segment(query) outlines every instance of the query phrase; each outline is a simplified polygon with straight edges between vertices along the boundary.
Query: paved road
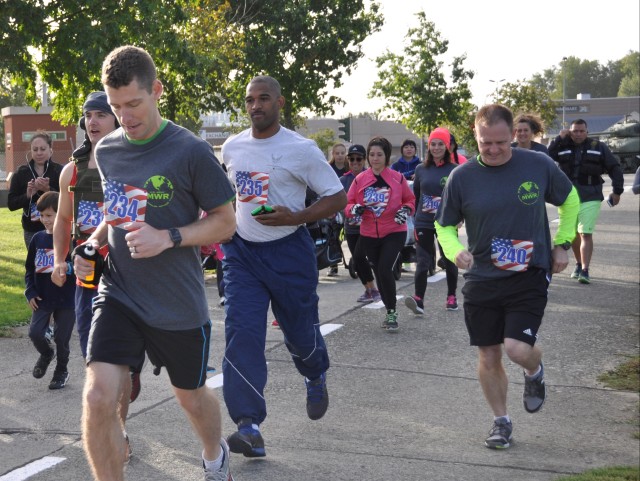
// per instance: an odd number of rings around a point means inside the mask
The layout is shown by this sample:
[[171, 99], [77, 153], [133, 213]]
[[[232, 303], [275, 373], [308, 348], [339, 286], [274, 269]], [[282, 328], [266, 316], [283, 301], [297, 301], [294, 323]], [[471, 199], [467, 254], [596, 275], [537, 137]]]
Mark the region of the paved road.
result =
[[[638, 440], [631, 436], [637, 430], [638, 394], [606, 389], [595, 377], [639, 351], [639, 246], [638, 198], [627, 192], [615, 209], [604, 206], [595, 237], [596, 248], [591, 269], [593, 284], [583, 287], [564, 273], [554, 278], [539, 343], [544, 350], [548, 400], [541, 413], [528, 415], [521, 406], [522, 376], [518, 368], [508, 361], [510, 413], [514, 423], [515, 444], [506, 452], [489, 451], [483, 444], [492, 419], [481, 393], [476, 374], [476, 351], [468, 345], [462, 310], [448, 313], [444, 308], [446, 289], [444, 280], [429, 283], [426, 317], [415, 317], [399, 302], [401, 331], [393, 336], [378, 327], [384, 311], [356, 305], [362, 287], [342, 269], [338, 278], [320, 277], [320, 314], [326, 330], [338, 328], [326, 336], [332, 364], [328, 378], [331, 403], [326, 417], [313, 423], [306, 417], [304, 384], [289, 359], [279, 330], [269, 327], [268, 340], [269, 381], [266, 393], [270, 415], [262, 426], [268, 457], [253, 460], [234, 455], [231, 463], [236, 481], [308, 481], [457, 480], [507, 479], [514, 481], [546, 481], [599, 466], [640, 464]], [[0, 354], [4, 373], [0, 397], [0, 481], [87, 481], [92, 479], [82, 452], [79, 428], [83, 369], [76, 336], [73, 341], [70, 384], [62, 391], [52, 392], [47, 389], [49, 374], [41, 381], [30, 376], [36, 357], [27, 337], [13, 339], [0, 339]], [[127, 479], [139, 481], [194, 481], [203, 479], [198, 460], [200, 449], [173, 397], [164, 372], [156, 378], [148, 364], [143, 371], [143, 391], [132, 407], [127, 424], [135, 455], [127, 469]], [[214, 281], [207, 283], [214, 329], [211, 364], [220, 367], [223, 344], [223, 310], [218, 307]], [[399, 295], [411, 295], [413, 285], [410, 273], [398, 282]], [[230, 434], [234, 428], [225, 411], [223, 432]], [[208, 382], [218, 386], [220, 378], [212, 377]], [[549, 219], [555, 219], [555, 209], [549, 208]]]

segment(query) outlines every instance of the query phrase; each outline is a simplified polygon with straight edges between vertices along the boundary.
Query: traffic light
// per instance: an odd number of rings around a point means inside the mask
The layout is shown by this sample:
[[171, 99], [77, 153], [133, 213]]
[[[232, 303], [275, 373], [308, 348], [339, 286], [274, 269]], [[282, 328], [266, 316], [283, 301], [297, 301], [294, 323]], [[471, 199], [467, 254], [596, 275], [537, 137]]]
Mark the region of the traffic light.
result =
[[339, 119], [338, 137], [343, 140], [347, 142], [351, 142], [351, 117], [346, 117], [348, 118]]

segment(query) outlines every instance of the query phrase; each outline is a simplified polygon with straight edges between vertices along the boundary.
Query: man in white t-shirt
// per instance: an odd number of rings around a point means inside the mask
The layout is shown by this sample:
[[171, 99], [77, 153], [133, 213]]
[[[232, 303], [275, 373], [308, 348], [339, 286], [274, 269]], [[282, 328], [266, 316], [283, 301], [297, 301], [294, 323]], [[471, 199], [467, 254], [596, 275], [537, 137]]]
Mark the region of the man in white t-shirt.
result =
[[[232, 419], [239, 430], [228, 438], [231, 451], [250, 457], [265, 456], [264, 442], [259, 427], [266, 417], [266, 404], [263, 393], [267, 378], [267, 368], [264, 354], [269, 303], [284, 335], [285, 342], [297, 369], [304, 376], [307, 389], [307, 414], [313, 420], [321, 418], [329, 407], [325, 373], [329, 367], [328, 353], [319, 328], [317, 285], [318, 279], [314, 244], [304, 224], [332, 215], [346, 206], [346, 195], [336, 175], [315, 143], [280, 125], [279, 114], [285, 102], [278, 81], [268, 75], [253, 78], [247, 87], [245, 100], [246, 110], [251, 119], [251, 127], [226, 141], [222, 148], [222, 156], [230, 179], [237, 189], [236, 221], [237, 231], [232, 241], [223, 245], [224, 261], [226, 319], [225, 323], [226, 349], [223, 364], [225, 401]], [[306, 209], [304, 202], [307, 185], [322, 198]]]

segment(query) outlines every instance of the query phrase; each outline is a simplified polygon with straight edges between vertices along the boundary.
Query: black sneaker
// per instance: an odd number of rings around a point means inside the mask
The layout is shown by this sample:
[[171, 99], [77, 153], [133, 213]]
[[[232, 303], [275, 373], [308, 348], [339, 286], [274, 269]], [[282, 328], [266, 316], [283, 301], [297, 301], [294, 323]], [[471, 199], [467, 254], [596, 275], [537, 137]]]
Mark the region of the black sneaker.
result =
[[51, 381], [49, 385], [49, 390], [55, 390], [64, 388], [70, 376], [68, 371], [60, 371], [56, 370]]
[[414, 294], [413, 296], [409, 296], [405, 299], [405, 303], [406, 307], [410, 309], [414, 314], [418, 315], [422, 315], [424, 312], [424, 307], [423, 300]]
[[334, 277], [338, 276], [338, 267], [336, 266], [331, 266], [329, 271], [327, 275], [329, 277]]
[[317, 420], [323, 417], [328, 408], [329, 402], [329, 398], [326, 383], [326, 373], [323, 373], [320, 377], [312, 381], [305, 378], [305, 382], [307, 389], [307, 401], [306, 406], [308, 417], [313, 420]]
[[590, 284], [590, 279], [588, 269], [584, 270], [584, 268], [580, 273], [579, 278], [578, 276], [578, 281], [583, 284]]
[[243, 418], [238, 424], [238, 431], [227, 438], [227, 442], [231, 452], [242, 454], [246, 457], [262, 457], [266, 456], [263, 439], [260, 432], [252, 427], [252, 420], [249, 418]]
[[39, 379], [45, 375], [48, 368], [55, 355], [55, 351], [52, 351], [49, 356], [43, 355], [41, 354], [35, 365], [33, 370], [33, 374], [34, 378]]
[[385, 319], [383, 323], [383, 327], [389, 332], [396, 332], [400, 329], [397, 320], [398, 314], [396, 310], [388, 310]]
[[574, 270], [570, 276], [570, 278], [575, 279], [579, 279], [580, 275], [582, 271], [581, 264], [577, 263]]
[[490, 431], [489, 436], [485, 441], [485, 446], [491, 449], [505, 449], [510, 447], [510, 444], [513, 440], [512, 432], [513, 428], [511, 422], [507, 422], [504, 418], [498, 418], [494, 423], [492, 428]]
[[546, 395], [546, 389], [544, 379], [544, 370], [541, 362], [541, 370], [537, 377], [533, 379], [529, 378], [525, 372], [525, 384], [523, 396], [523, 402], [525, 410], [530, 413], [536, 413], [541, 409], [545, 401]]

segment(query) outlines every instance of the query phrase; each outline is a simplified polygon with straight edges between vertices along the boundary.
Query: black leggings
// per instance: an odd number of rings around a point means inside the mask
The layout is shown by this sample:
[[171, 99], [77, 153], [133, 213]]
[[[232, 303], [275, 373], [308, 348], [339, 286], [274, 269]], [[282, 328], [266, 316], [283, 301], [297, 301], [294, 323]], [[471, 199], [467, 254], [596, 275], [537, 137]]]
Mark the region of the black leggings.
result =
[[[415, 230], [417, 235], [416, 252], [415, 293], [416, 296], [423, 299], [426, 291], [427, 285], [428, 272], [433, 267], [433, 259], [435, 258], [434, 243], [436, 233], [434, 229], [424, 228], [419, 228]], [[445, 257], [438, 241], [441, 256], [444, 260], [446, 274], [448, 295], [455, 295], [456, 293], [458, 278], [458, 270], [457, 266]]]
[[360, 234], [355, 234], [345, 233], [345, 237], [348, 245], [349, 250], [351, 253], [354, 267], [357, 273], [357, 275], [362, 284], [365, 285], [369, 282], [373, 281], [374, 277], [372, 271], [362, 247], [359, 242]]
[[373, 271], [382, 300], [387, 309], [396, 309], [396, 283], [393, 271], [393, 267], [396, 261], [398, 261], [401, 251], [405, 244], [407, 235], [407, 232], [394, 232], [382, 238], [375, 238], [360, 236], [360, 244], [373, 268]]

